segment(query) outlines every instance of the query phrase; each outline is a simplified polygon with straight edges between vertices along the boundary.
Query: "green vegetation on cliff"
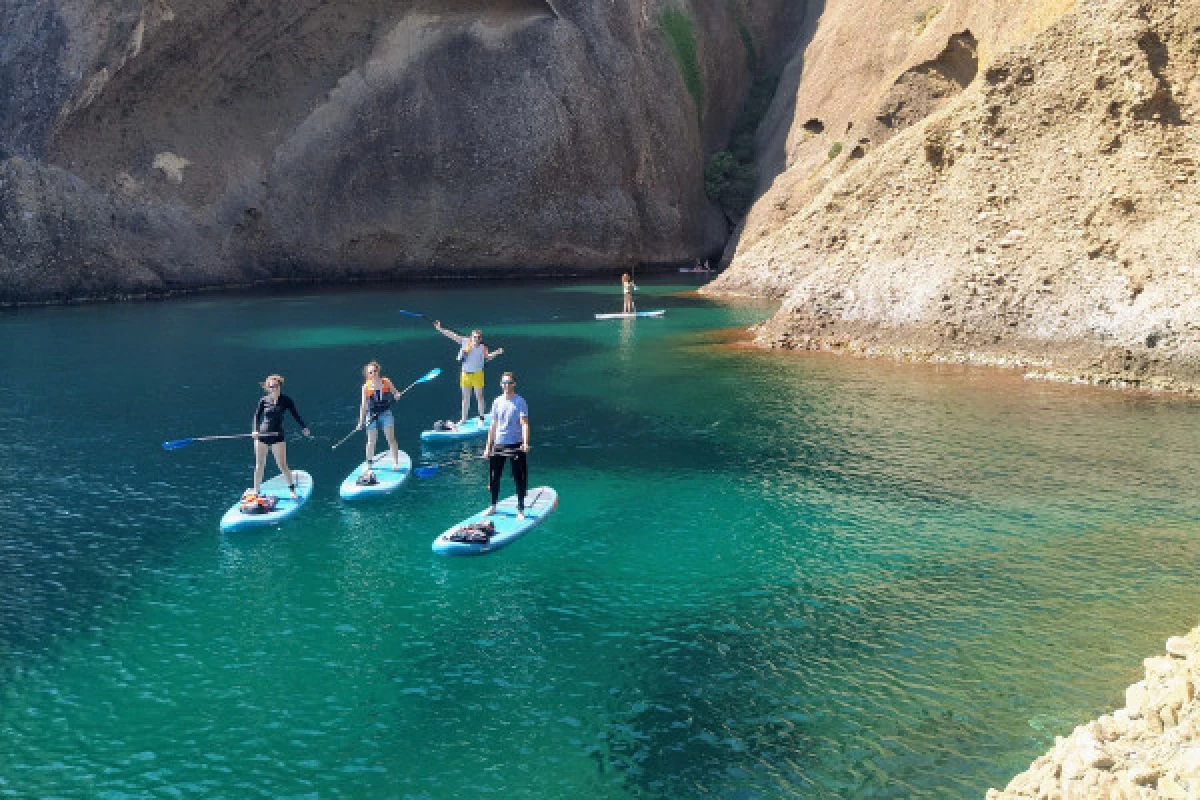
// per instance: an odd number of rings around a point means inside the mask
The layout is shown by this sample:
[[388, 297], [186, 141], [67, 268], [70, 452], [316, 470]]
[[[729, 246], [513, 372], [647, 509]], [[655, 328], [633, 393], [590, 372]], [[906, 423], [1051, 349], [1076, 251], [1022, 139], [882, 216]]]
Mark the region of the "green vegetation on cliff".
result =
[[744, 105], [734, 126], [728, 149], [716, 152], [709, 159], [705, 169], [705, 188], [709, 199], [718, 204], [731, 220], [737, 220], [745, 215], [753, 201], [758, 177], [756, 158], [755, 134], [770, 105], [778, 80], [778, 75], [757, 75]]
[[705, 104], [705, 90], [704, 81], [697, 54], [697, 47], [693, 22], [690, 17], [676, 9], [664, 9], [659, 16], [659, 22], [669, 46], [679, 68], [688, 92], [696, 106], [698, 120], [702, 118]]

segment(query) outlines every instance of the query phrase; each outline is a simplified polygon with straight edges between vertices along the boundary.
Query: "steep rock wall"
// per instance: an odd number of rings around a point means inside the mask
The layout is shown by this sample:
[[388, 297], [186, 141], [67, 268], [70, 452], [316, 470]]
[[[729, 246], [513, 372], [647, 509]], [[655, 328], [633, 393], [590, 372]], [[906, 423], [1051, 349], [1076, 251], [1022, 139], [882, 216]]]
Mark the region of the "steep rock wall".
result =
[[[785, 297], [780, 313], [758, 332], [762, 341], [776, 346], [837, 349], [914, 357], [1027, 364], [1043, 374], [1094, 381], [1184, 389], [1200, 384], [1200, 270], [1196, 269], [1197, 205], [1195, 169], [1199, 5], [1191, 0], [990, 3], [982, 0], [936, 6], [872, 3], [870, 9], [827, 6], [805, 60], [789, 131], [785, 168], [753, 210], [732, 256], [732, 265], [712, 291], [764, 293]], [[876, 14], [892, 14], [891, 38], [855, 62], [827, 63], [847, 51], [838, 44], [877, 29]], [[866, 89], [851, 93], [837, 71], [859, 75]]]
[[[750, 81], [746, 40], [762, 60], [781, 59], [803, 13], [803, 4], [738, 0], [720, 4], [624, 0], [599, 6], [579, 0], [426, 0], [271, 3], [264, 0], [198, 0], [187, 5], [158, 0], [2, 0], [0, 24], [0, 164], [8, 159], [0, 187], [0, 222], [9, 236], [0, 246], [0, 302], [65, 298], [107, 290], [140, 291], [271, 279], [379, 276], [471, 269], [596, 268], [685, 259], [723, 246], [727, 224], [703, 194], [705, 153], [723, 144]], [[683, 18], [695, 60], [687, 64], [674, 54], [662, 20], [669, 10]], [[84, 256], [104, 278], [80, 284], [78, 260]], [[92, 199], [81, 205], [61, 193], [68, 184]], [[688, 73], [698, 74], [703, 91], [688, 93]]]

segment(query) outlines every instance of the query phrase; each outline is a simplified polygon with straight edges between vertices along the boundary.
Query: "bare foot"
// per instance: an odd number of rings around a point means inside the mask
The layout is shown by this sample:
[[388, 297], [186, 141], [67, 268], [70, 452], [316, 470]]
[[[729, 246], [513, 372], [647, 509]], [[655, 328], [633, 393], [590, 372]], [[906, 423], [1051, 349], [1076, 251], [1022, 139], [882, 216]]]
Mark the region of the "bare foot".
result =
[[496, 506], [492, 505], [484, 512], [484, 516], [493, 516], [496, 512]]
[[519, 520], [524, 520], [525, 518], [525, 512], [522, 510], [517, 512], [516, 519]]

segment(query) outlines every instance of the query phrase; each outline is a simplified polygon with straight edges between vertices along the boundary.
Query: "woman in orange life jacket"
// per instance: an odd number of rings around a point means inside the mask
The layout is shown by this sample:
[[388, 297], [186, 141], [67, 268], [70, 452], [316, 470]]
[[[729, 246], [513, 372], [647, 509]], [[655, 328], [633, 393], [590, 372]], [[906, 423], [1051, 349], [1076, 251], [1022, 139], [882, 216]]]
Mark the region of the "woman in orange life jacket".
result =
[[624, 301], [623, 312], [627, 314], [634, 313], [635, 308], [633, 298], [633, 291], [637, 288], [632, 279], [629, 273], [624, 273], [621, 278]]
[[298, 413], [292, 399], [287, 395], [282, 394], [283, 377], [277, 374], [268, 375], [261, 384], [266, 393], [259, 401], [255, 411], [252, 436], [254, 441], [255, 465], [252, 492], [259, 495], [268, 449], [272, 452], [276, 463], [286, 480], [293, 499], [297, 497], [293, 475], [287, 464], [283, 417], [286, 412], [290, 412], [302, 429], [304, 436], [310, 436], [310, 431]]
[[364, 383], [362, 387], [358, 429], [368, 426], [365, 455], [366, 459], [366, 469], [363, 474], [363, 478], [368, 480], [374, 475], [371, 467], [374, 457], [378, 431], [382, 429], [387, 439], [394, 466], [398, 468], [398, 447], [394, 432], [394, 417], [390, 407], [392, 400], [400, 397], [399, 393], [389, 379], [381, 375], [381, 367], [377, 361], [371, 361], [363, 367]]
[[433, 324], [437, 331], [459, 344], [460, 349], [457, 358], [462, 364], [460, 377], [461, 397], [461, 412], [458, 424], [462, 424], [467, 420], [472, 390], [474, 390], [478, 415], [481, 424], [484, 420], [484, 364], [503, 353], [503, 347], [492, 351], [484, 344], [482, 331], [478, 329], [473, 330], [470, 337], [465, 337], [441, 325], [440, 320], [435, 320]]

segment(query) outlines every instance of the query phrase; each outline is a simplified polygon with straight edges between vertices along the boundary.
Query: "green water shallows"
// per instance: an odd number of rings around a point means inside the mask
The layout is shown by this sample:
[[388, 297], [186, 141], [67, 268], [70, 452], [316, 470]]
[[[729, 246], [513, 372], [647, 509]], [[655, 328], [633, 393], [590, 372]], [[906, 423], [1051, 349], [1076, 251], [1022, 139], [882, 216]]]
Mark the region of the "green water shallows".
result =
[[[1194, 624], [1200, 505], [1196, 498], [1197, 412], [1184, 401], [1030, 383], [989, 372], [735, 351], [717, 346], [717, 329], [761, 320], [764, 308], [721, 307], [642, 281], [642, 300], [669, 309], [665, 319], [598, 322], [591, 315], [620, 303], [613, 286], [348, 291], [22, 311], [0, 319], [0, 797], [413, 798], [976, 797], [1018, 771], [1074, 725], [1120, 703], [1144, 656]], [[478, 443], [421, 449], [419, 431], [458, 412], [453, 344], [395, 309], [419, 310], [459, 330], [479, 324], [505, 355], [488, 367], [489, 399], [503, 369], [515, 370], [532, 414], [531, 482], [559, 489], [560, 510], [527, 537], [486, 559], [443, 559], [429, 551], [433, 536], [486, 501], [484, 464], [465, 459], [374, 503], [339, 502], [337, 484], [361, 456], [361, 439], [329, 449], [356, 421], [361, 364], [376, 357], [399, 386], [440, 365], [447, 374], [406, 394], [397, 407], [397, 436], [418, 463], [468, 454]], [[289, 445], [292, 465], [312, 472], [317, 491], [300, 515], [272, 532], [220, 535], [216, 520], [250, 479], [250, 448], [244, 441], [203, 443], [165, 453], [162, 440], [247, 430], [262, 375], [278, 371], [318, 439]]]

